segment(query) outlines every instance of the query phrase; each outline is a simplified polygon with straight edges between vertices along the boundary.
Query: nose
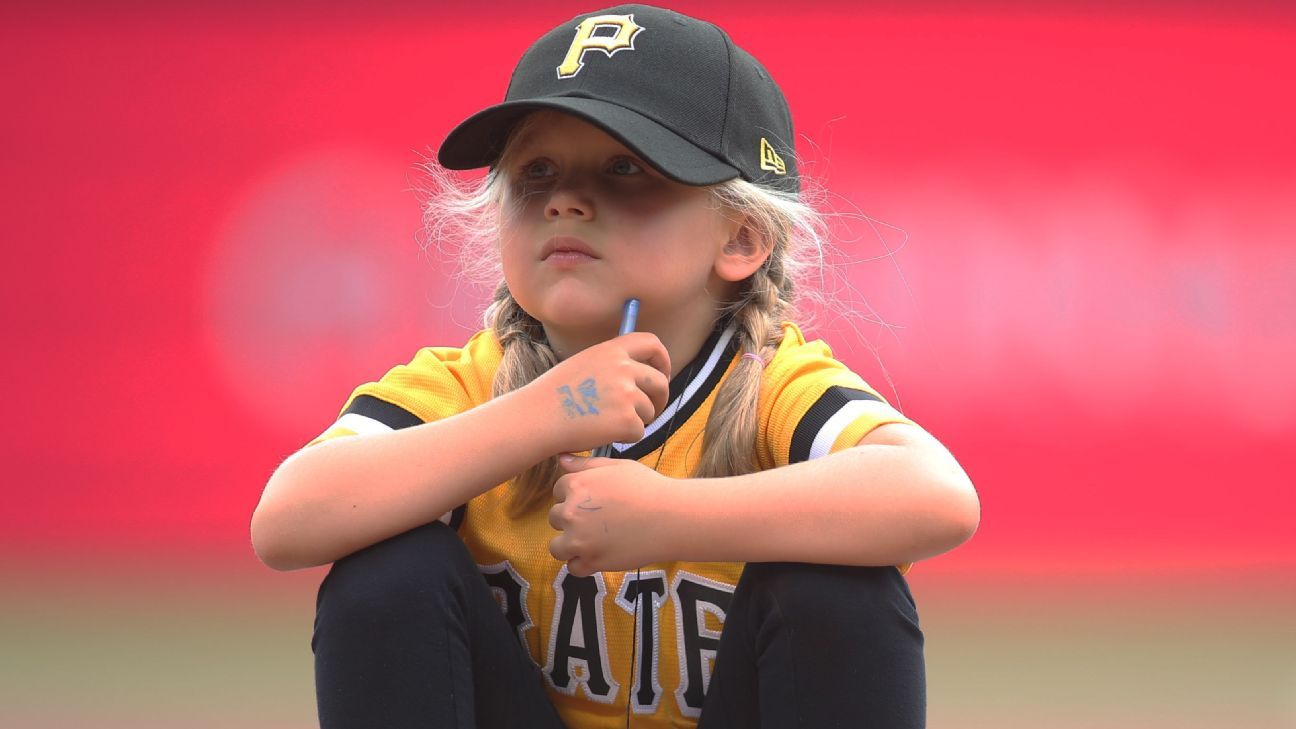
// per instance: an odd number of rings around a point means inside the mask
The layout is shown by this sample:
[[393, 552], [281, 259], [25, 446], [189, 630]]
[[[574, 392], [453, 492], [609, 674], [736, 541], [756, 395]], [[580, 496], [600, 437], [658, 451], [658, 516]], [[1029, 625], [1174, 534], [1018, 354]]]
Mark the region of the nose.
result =
[[545, 210], [545, 217], [551, 220], [568, 219], [578, 221], [592, 221], [595, 216], [595, 208], [592, 198], [583, 192], [582, 188], [568, 182], [557, 186], [551, 192]]

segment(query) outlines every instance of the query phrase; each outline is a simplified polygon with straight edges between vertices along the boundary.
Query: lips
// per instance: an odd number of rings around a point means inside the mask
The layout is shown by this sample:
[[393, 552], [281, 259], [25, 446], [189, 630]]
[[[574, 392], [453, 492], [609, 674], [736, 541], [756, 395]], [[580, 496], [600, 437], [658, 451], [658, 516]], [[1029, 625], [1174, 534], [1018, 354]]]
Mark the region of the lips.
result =
[[598, 259], [599, 257], [590, 246], [578, 238], [569, 236], [559, 236], [551, 239], [546, 243], [541, 252], [541, 261], [547, 260], [555, 256], [565, 259], [576, 259], [582, 256], [593, 259]]

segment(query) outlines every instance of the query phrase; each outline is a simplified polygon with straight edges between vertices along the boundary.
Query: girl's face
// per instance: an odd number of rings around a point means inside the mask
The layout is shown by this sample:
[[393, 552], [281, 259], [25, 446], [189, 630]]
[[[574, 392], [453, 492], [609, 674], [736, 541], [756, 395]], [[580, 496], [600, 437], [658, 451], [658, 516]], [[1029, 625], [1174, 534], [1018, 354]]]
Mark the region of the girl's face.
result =
[[579, 119], [555, 112], [539, 112], [530, 117], [500, 162], [507, 189], [500, 237], [503, 272], [512, 293], [523, 309], [548, 327], [607, 336], [608, 329], [615, 333], [624, 300], [632, 296], [641, 299], [641, 328], [655, 330], [683, 321], [713, 321], [718, 301], [726, 300], [732, 285], [715, 274], [719, 252], [737, 233], [739, 225], [719, 208], [706, 188], [685, 185], [668, 180], [607, 133]]

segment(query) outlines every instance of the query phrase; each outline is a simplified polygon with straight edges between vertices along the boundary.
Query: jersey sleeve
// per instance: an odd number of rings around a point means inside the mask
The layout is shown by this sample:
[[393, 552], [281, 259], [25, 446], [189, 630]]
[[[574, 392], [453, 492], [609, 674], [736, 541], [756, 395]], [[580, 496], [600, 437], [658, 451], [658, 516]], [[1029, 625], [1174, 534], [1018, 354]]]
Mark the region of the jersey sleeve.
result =
[[[876, 427], [890, 423], [913, 423], [891, 406], [858, 375], [832, 356], [832, 350], [822, 341], [806, 342], [799, 329], [789, 324], [784, 330], [783, 343], [768, 366], [761, 387], [761, 428], [757, 437], [757, 462], [764, 468], [773, 468], [824, 456], [854, 445]], [[895, 566], [903, 576], [912, 568], [912, 562]]]
[[[450, 417], [484, 402], [490, 398], [492, 382], [501, 357], [501, 350], [490, 332], [483, 331], [474, 336], [463, 348], [428, 347], [419, 351], [409, 363], [392, 368], [380, 380], [358, 386], [345, 403], [336, 421], [308, 443], [307, 447], [340, 437], [386, 432]], [[464, 507], [460, 507], [441, 518], [456, 529], [463, 518]]]
[[[821, 341], [806, 342], [798, 329], [789, 325], [777, 354], [767, 367], [761, 390], [759, 415], [761, 422], [758, 437], [758, 462], [762, 468], [779, 467], [824, 456], [855, 445], [874, 428], [889, 423], [913, 423], [892, 407], [861, 378], [832, 356], [830, 348]], [[908, 573], [913, 563], [895, 565], [902, 575]]]
[[806, 342], [798, 329], [789, 325], [777, 354], [767, 368], [760, 395], [760, 426], [758, 438], [758, 461], [762, 468], [778, 467], [820, 457], [854, 445], [870, 431], [883, 424], [913, 422], [888, 405], [884, 399], [860, 377], [834, 358], [828, 346], [821, 341]]

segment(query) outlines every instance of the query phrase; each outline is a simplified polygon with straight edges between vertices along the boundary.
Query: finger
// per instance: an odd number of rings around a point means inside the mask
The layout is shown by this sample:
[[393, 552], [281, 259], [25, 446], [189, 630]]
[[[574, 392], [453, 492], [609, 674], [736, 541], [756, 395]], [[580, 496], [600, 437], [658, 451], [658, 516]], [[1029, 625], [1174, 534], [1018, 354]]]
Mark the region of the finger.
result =
[[575, 576], [580, 577], [586, 577], [592, 575], [594, 571], [584, 558], [578, 556], [574, 556], [567, 560], [569, 572]]
[[[569, 485], [565, 478], [559, 477], [555, 483], [552, 493], [555, 504], [560, 504], [567, 501]], [[560, 465], [562, 460], [560, 455], [559, 459]]]
[[558, 464], [560, 468], [569, 473], [581, 470], [586, 462], [591, 458], [577, 456], [570, 454], [563, 454], [558, 457]]
[[[572, 473], [616, 464], [618, 460], [606, 457], [583, 457], [570, 454], [563, 454], [558, 457], [558, 464], [568, 473]], [[568, 492], [568, 487], [565, 482], [563, 486], [564, 500]], [[560, 478], [560, 483], [566, 479]], [[557, 490], [557, 484], [554, 489]]]
[[568, 525], [566, 518], [563, 512], [563, 503], [553, 505], [549, 510], [548, 517], [548, 522], [552, 528], [560, 532], [565, 531]]
[[649, 332], [635, 332], [618, 337], [617, 339], [630, 357], [635, 360], [649, 365], [669, 378], [671, 373], [671, 367], [669, 353], [656, 335]]
[[571, 543], [571, 539], [565, 532], [550, 540], [549, 549], [552, 556], [559, 561], [568, 561], [576, 558], [576, 553]]
[[[657, 406], [647, 395], [639, 394], [634, 401], [634, 407], [636, 414], [643, 423], [645, 427], [651, 424], [656, 418], [659, 411]], [[643, 437], [640, 435], [636, 440]]]
[[[649, 398], [654, 410], [653, 418], [665, 409], [669, 396], [669, 378], [658, 370], [643, 366], [636, 374], [636, 386]], [[644, 423], [650, 423], [652, 419], [647, 419]]]

